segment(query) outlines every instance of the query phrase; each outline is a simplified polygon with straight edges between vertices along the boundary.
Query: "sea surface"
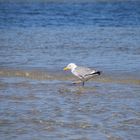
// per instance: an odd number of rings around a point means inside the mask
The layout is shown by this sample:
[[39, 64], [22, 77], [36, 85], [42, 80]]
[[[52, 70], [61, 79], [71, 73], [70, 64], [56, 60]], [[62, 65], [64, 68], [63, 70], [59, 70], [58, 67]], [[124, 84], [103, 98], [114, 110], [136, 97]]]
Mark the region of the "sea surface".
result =
[[[0, 0], [0, 139], [4, 140], [140, 140], [140, 1], [136, 0], [70, 0]], [[102, 71], [101, 76], [97, 76], [84, 84], [86, 86], [71, 84], [76, 78], [69, 72], [64, 72], [63, 67], [72, 62], [81, 66], [85, 66]]]

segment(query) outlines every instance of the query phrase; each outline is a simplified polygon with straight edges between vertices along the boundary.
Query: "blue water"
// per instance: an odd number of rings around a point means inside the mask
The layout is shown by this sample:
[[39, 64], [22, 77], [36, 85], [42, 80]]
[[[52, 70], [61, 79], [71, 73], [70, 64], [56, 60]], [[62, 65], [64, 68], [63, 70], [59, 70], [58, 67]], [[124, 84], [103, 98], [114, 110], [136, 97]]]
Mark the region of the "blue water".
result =
[[0, 3], [0, 21], [1, 19], [0, 26], [1, 28], [18, 27], [35, 27], [62, 26], [86, 26], [90, 25], [95, 27], [124, 27], [131, 26], [136, 27], [140, 26], [140, 2], [138, 1], [122, 1], [118, 2], [112, 1], [106, 1], [102, 2], [98, 1], [92, 2], [86, 2], [86, 1], [81, 3], [79, 2], [26, 2], [12, 2], [8, 3], [4, 2]]
[[4, 67], [15, 67], [30, 68], [34, 67], [39, 68], [54, 69], [55, 66], [59, 69], [70, 62], [74, 62], [80, 65], [86, 65], [90, 67], [96, 67], [109, 72], [115, 70], [115, 73], [120, 72], [133, 72], [139, 71], [140, 53], [140, 48], [139, 46], [140, 42], [139, 38], [140, 34], [140, 1], [130, 1], [121, 1], [119, 2], [111, 1], [77, 2], [32, 2], [34, 1], [26, 2], [13, 2], [0, 2], [0, 37], [1, 49], [0, 64]]
[[[5, 0], [0, 0], [0, 139], [5, 140], [13, 139], [28, 140], [34, 139], [45, 140], [43, 139], [52, 140], [52, 139], [59, 140], [74, 140], [78, 139], [83, 140], [139, 140], [140, 136], [140, 54], [140, 1], [118, 0], [120, 1], [110, 0], [105, 1], [98, 0], [90, 1], [92, 0], [52, 1], [38, 0], [32, 1]], [[69, 74], [63, 72], [63, 68], [72, 61], [78, 65], [88, 66], [102, 71], [102, 75], [86, 83], [84, 88], [78, 85], [72, 85], [73, 77]]]

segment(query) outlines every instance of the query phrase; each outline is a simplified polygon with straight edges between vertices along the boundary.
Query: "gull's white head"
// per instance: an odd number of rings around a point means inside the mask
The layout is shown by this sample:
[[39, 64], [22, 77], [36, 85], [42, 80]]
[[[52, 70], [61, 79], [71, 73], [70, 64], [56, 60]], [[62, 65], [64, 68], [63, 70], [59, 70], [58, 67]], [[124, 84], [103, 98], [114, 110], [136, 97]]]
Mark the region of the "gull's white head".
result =
[[64, 69], [65, 70], [73, 70], [78, 66], [76, 64], [72, 63], [68, 64]]

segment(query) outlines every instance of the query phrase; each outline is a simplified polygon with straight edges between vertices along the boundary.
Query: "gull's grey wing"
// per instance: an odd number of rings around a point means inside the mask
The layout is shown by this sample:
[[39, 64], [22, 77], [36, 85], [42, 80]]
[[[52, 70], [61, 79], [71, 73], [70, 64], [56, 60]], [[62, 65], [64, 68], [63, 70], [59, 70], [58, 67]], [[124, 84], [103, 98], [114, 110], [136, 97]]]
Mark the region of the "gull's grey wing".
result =
[[77, 74], [78, 75], [84, 78], [86, 76], [93, 74], [95, 71], [96, 73], [96, 71], [89, 68], [83, 67], [77, 67], [75, 70], [75, 71]]

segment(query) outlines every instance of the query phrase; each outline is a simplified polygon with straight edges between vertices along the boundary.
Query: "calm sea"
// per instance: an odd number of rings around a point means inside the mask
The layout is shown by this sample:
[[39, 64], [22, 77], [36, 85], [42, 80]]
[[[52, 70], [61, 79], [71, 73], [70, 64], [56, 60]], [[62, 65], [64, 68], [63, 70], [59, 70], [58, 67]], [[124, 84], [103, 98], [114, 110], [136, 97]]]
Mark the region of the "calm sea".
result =
[[[24, 140], [54, 140], [52, 139], [69, 140], [140, 140], [140, 1], [120, 0], [67, 0], [47, 0], [30, 0], [23, 1], [13, 0], [0, 0], [0, 136], [2, 140], [13, 140], [17, 139]], [[70, 74], [63, 72], [63, 68], [70, 62], [74, 62], [78, 65], [86, 66], [98, 69], [102, 71], [102, 76], [94, 79], [87, 83], [85, 88], [71, 85], [73, 78]]]

